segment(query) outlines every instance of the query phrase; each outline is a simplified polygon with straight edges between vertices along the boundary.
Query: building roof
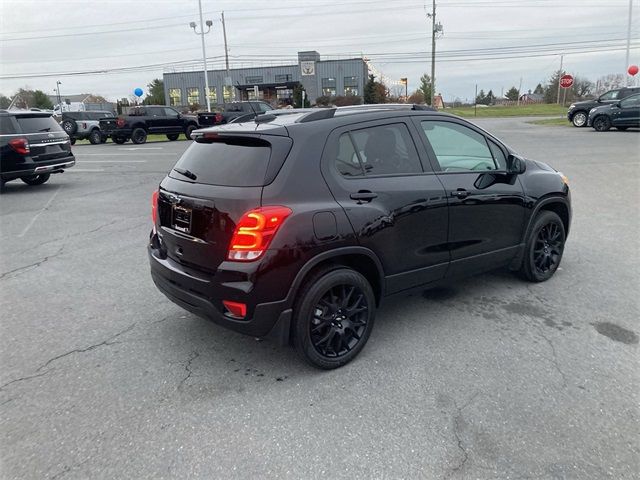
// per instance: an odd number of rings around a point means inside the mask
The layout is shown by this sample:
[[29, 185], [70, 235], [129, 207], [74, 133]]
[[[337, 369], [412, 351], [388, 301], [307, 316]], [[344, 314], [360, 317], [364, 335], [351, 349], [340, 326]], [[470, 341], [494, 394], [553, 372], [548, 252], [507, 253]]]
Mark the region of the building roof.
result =
[[[91, 95], [89, 94], [74, 94], [70, 95], [62, 94], [60, 96], [63, 102], [67, 100], [73, 103], [86, 103]], [[57, 93], [53, 95], [48, 95], [50, 101], [54, 104], [58, 103], [58, 98]]]

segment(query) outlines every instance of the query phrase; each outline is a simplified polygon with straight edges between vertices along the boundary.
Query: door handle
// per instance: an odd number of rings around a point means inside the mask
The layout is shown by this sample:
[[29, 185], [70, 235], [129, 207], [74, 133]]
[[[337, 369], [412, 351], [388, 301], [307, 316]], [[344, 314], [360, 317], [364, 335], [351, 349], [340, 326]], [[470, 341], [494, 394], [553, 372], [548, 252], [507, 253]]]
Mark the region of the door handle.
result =
[[351, 199], [356, 200], [357, 200], [359, 204], [363, 203], [364, 202], [369, 202], [373, 199], [377, 198], [377, 194], [368, 190], [361, 190], [356, 193], [352, 193], [350, 196]]
[[451, 192], [451, 196], [456, 197], [460, 199], [463, 199], [469, 196], [469, 192], [466, 189], [460, 188], [456, 190]]

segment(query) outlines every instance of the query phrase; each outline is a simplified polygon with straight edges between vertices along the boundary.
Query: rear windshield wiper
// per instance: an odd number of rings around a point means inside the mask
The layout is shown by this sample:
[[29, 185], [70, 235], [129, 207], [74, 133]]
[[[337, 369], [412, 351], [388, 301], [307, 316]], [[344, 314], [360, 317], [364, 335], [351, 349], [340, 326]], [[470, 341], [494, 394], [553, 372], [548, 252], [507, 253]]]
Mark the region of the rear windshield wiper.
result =
[[186, 169], [177, 168], [173, 168], [173, 170], [182, 175], [190, 179], [195, 181], [197, 179], [197, 175], [196, 175], [192, 172]]

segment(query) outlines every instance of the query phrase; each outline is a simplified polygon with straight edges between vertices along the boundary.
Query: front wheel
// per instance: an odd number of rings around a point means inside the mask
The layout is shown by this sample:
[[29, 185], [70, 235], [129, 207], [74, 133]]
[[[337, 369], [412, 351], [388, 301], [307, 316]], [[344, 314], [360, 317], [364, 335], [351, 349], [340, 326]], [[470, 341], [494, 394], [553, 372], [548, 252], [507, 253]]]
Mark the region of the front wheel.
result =
[[294, 344], [299, 355], [310, 364], [320, 369], [334, 369], [344, 365], [354, 359], [364, 347], [373, 328], [376, 308], [375, 297], [371, 286], [364, 276], [352, 269], [339, 267], [332, 270], [320, 270], [305, 283], [294, 310]]
[[40, 185], [45, 183], [49, 180], [50, 176], [50, 174], [43, 174], [39, 175], [36, 175], [21, 177], [21, 179], [24, 183], [28, 185], [35, 186]]
[[100, 144], [102, 139], [102, 136], [100, 131], [96, 129], [95, 129], [90, 133], [89, 138], [89, 140], [92, 145]]
[[562, 258], [566, 236], [564, 225], [561, 219], [556, 213], [549, 211], [542, 211], [535, 220], [525, 247], [523, 262], [520, 271], [521, 275], [526, 279], [532, 282], [540, 282], [545, 281], [553, 276], [560, 264]]
[[611, 127], [611, 122], [608, 116], [600, 115], [593, 120], [593, 127], [596, 131], [600, 132], [604, 132], [609, 130]]
[[194, 125], [189, 125], [185, 130], [185, 135], [188, 140], [192, 140], [192, 132], [198, 128]]
[[175, 141], [179, 138], [179, 134], [175, 133], [171, 134], [168, 134], [166, 135], [169, 141]]
[[147, 139], [147, 135], [146, 131], [142, 128], [138, 127], [138, 128], [133, 129], [131, 138], [133, 143], [136, 144], [143, 144], [145, 143]]
[[572, 118], [572, 122], [575, 127], [582, 127], [586, 126], [588, 117], [586, 112], [582, 111], [579, 111], [574, 114]]

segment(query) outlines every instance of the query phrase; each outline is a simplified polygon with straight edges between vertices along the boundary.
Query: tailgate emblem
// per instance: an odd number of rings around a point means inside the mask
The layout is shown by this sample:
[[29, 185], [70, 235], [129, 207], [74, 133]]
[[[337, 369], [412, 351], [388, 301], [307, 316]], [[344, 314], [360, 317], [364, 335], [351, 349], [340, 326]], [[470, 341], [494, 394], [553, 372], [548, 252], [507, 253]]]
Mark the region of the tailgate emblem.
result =
[[186, 208], [173, 204], [172, 207], [172, 224], [173, 228], [177, 230], [187, 234], [191, 233], [191, 229], [192, 213], [191, 209]]

